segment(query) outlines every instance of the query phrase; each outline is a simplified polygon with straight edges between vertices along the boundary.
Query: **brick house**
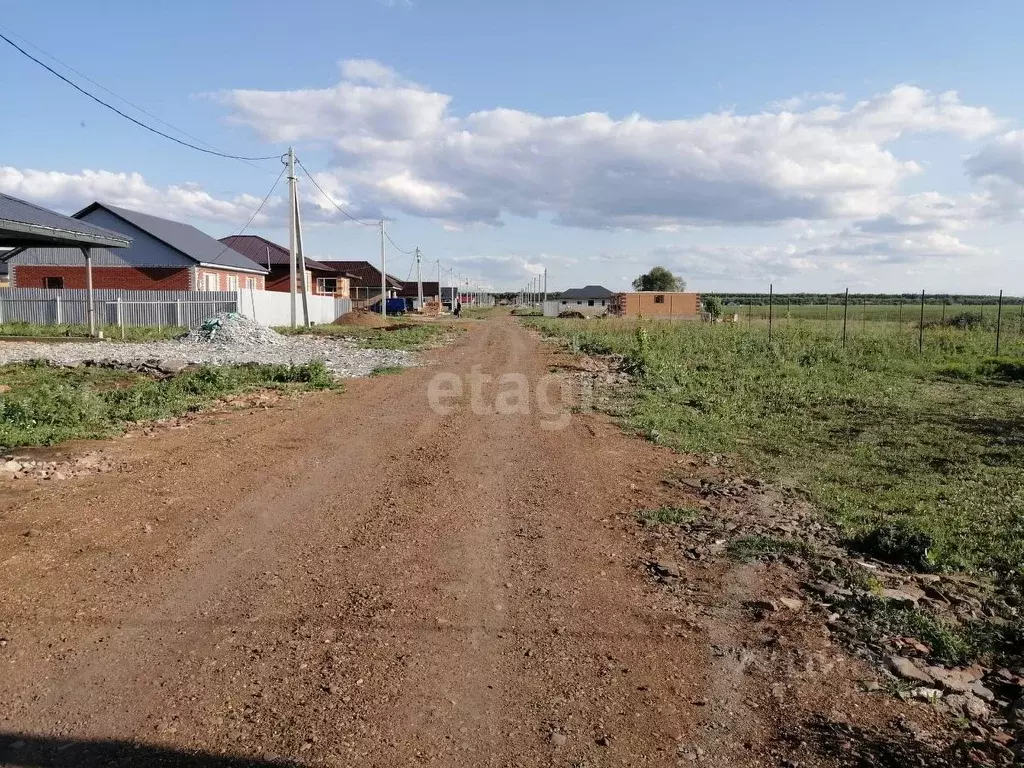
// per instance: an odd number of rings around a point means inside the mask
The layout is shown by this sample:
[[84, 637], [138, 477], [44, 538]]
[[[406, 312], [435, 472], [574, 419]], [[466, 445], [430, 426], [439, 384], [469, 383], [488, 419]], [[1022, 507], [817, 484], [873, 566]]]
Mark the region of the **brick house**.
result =
[[[265, 280], [266, 291], [290, 292], [290, 249], [256, 235], [233, 235], [219, 239], [219, 241], [269, 270]], [[345, 298], [350, 296], [351, 284], [355, 277], [326, 264], [306, 257], [305, 262], [308, 282], [312, 295], [329, 295]]]
[[[351, 299], [360, 300], [370, 299], [379, 300], [382, 280], [380, 270], [367, 261], [344, 261], [322, 260], [321, 263], [352, 276], [354, 280], [351, 289]], [[403, 282], [388, 274], [387, 278], [388, 296], [394, 298], [403, 287]]]
[[[72, 216], [77, 219], [129, 236], [132, 240], [130, 247], [117, 249], [96, 248], [92, 250], [94, 287], [139, 290], [194, 290], [227, 291], [249, 288], [263, 290], [267, 269], [190, 225], [96, 202]], [[80, 250], [67, 248], [32, 247], [16, 249], [6, 257], [12, 287], [79, 289], [86, 287], [85, 268]]]

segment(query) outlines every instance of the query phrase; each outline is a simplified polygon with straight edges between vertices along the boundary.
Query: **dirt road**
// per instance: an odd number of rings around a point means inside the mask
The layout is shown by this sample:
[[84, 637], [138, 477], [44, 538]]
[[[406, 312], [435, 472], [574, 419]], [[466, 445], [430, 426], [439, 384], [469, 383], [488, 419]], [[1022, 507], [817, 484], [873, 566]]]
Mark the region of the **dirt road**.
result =
[[[783, 765], [780, 714], [786, 706], [829, 713], [865, 706], [850, 681], [863, 671], [819, 638], [800, 650], [807, 690], [772, 691], [772, 676], [795, 659], [742, 615], [741, 602], [782, 588], [765, 568], [696, 565], [684, 578], [686, 597], [660, 589], [638, 565], [646, 553], [634, 520], [636, 510], [673, 500], [661, 480], [681, 458], [624, 434], [602, 416], [575, 412], [561, 430], [536, 408], [512, 415], [496, 412], [495, 386], [449, 398], [454, 412], [443, 416], [428, 405], [430, 382], [439, 373], [523, 373], [533, 392], [555, 362], [554, 354], [509, 318], [475, 324], [455, 346], [430, 353], [427, 366], [398, 375], [352, 382], [344, 393], [313, 394], [271, 409], [201, 418], [187, 428], [111, 442], [108, 452], [123, 464], [119, 472], [56, 484], [0, 488], [0, 763], [11, 765], [494, 765]], [[868, 720], [889, 716], [888, 705], [870, 704]]]

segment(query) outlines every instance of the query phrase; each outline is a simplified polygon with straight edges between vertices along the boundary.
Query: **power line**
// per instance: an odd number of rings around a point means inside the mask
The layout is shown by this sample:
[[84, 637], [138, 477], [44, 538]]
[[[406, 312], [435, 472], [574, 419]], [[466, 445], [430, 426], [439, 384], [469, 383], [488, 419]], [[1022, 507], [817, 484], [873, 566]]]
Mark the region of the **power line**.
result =
[[7, 43], [23, 55], [87, 97], [133, 123], [155, 134], [181, 145], [206, 154], [243, 161], [263, 161], [277, 158], [281, 155], [276, 155], [257, 157], [235, 155], [205, 148], [183, 140], [158, 129], [131, 116], [85, 89], [44, 62], [34, 56], [1, 32], [0, 39]]
[[[275, 190], [286, 170], [286, 166], [283, 166], [272, 186], [258, 207], [250, 217], [240, 231], [230, 237], [237, 237], [243, 235], [264, 207]], [[226, 243], [221, 252], [210, 263], [217, 263], [227, 250], [232, 246]]]
[[387, 239], [395, 249], [404, 254], [409, 255], [414, 253], [416, 249], [405, 250], [398, 246], [385, 231], [385, 236]]
[[300, 160], [296, 159], [296, 163], [303, 171], [313, 184], [330, 203], [349, 219], [364, 226], [377, 226], [376, 222], [368, 222], [360, 220], [349, 213], [331, 198], [331, 196], [320, 186], [312, 175], [301, 162]]

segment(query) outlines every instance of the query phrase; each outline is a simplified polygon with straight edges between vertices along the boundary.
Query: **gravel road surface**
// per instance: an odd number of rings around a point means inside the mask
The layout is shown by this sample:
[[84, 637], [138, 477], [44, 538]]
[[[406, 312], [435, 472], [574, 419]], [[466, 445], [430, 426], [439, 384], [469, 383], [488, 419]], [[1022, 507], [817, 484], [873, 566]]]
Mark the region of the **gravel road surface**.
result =
[[808, 714], [880, 723], [906, 705], [856, 689], [866, 667], [841, 655], [816, 626], [799, 618], [753, 621], [744, 602], [779, 592], [786, 579], [766, 566], [680, 561], [666, 589], [648, 574], [635, 512], [673, 502], [663, 480], [682, 457], [626, 435], [601, 415], [575, 413], [563, 429], [549, 429], [544, 413], [499, 414], [493, 388], [452, 396], [453, 412], [442, 416], [428, 406], [429, 383], [437, 373], [520, 373], [535, 388], [561, 358], [509, 318], [474, 323], [453, 347], [427, 353], [432, 363], [396, 376], [352, 381], [344, 393], [314, 393], [271, 409], [207, 416], [185, 428], [101, 444], [121, 470], [45, 486], [21, 480], [0, 486], [0, 765], [347, 766], [831, 766], [848, 764], [811, 753], [813, 739], [784, 734]]
[[362, 377], [379, 367], [414, 365], [414, 355], [403, 351], [364, 349], [345, 339], [308, 336], [282, 337], [277, 344], [227, 342], [160, 341], [136, 343], [105, 342], [51, 343], [0, 341], [0, 364], [32, 360], [47, 360], [63, 365], [71, 365], [87, 361], [113, 361], [125, 363], [139, 363], [156, 360], [181, 360], [191, 364], [240, 364], [245, 363], [302, 364], [321, 359], [338, 377]]

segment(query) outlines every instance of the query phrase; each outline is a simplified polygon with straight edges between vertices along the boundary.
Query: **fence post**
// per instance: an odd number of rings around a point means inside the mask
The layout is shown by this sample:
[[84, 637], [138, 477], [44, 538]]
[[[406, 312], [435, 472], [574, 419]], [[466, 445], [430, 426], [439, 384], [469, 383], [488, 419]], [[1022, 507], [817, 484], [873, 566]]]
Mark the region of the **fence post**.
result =
[[773, 329], [773, 285], [770, 283], [769, 296], [769, 324], [768, 335], [769, 345], [772, 341]]
[[922, 289], [921, 296], [920, 314], [919, 325], [919, 353], [923, 352], [923, 330], [925, 299], [925, 291]]
[[122, 298], [118, 295], [116, 302], [116, 321], [118, 326], [120, 327], [122, 340], [124, 339], [125, 334], [124, 329], [122, 307]]
[[1001, 314], [1003, 291], [1000, 290], [998, 302], [997, 315], [996, 345], [995, 350], [996, 357], [999, 356], [1000, 352], [1001, 328]]
[[844, 300], [843, 325], [842, 340], [842, 346], [845, 350], [846, 345], [847, 335], [848, 302], [849, 296], [849, 291], [848, 287], [845, 291]]
[[184, 327], [184, 324], [182, 320], [182, 301], [180, 298], [176, 300], [176, 325], [179, 327]]
[[54, 297], [55, 309], [55, 324], [60, 325], [62, 322], [62, 312], [61, 297], [58, 295]]

